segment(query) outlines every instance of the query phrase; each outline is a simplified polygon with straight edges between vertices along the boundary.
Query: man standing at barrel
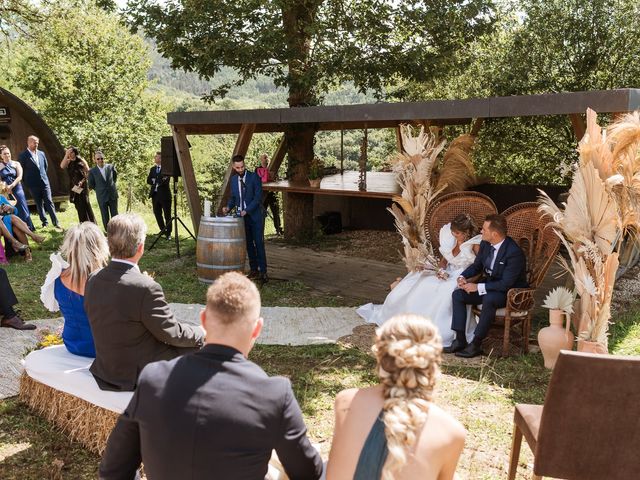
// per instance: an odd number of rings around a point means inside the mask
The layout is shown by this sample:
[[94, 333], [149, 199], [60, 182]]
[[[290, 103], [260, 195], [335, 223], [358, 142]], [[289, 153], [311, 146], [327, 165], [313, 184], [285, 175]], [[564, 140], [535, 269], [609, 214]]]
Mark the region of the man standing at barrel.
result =
[[227, 205], [221, 210], [225, 214], [235, 207], [237, 216], [243, 217], [245, 225], [246, 247], [250, 265], [250, 270], [249, 278], [258, 279], [263, 283], [268, 281], [265, 249], [264, 244], [264, 218], [262, 208], [262, 185], [260, 177], [255, 173], [250, 172], [245, 168], [244, 157], [236, 154], [232, 159], [232, 167], [236, 174], [230, 181], [231, 196]]

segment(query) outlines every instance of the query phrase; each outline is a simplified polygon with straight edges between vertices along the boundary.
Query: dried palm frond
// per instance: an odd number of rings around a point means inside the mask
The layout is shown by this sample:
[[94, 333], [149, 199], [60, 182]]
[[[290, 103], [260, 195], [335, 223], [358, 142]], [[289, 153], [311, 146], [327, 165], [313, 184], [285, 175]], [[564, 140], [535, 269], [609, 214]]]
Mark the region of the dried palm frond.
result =
[[616, 202], [607, 190], [606, 186], [599, 176], [597, 171], [592, 163], [581, 164], [575, 175], [562, 220], [564, 233], [568, 236], [570, 241], [575, 241], [582, 237], [590, 239], [597, 244], [604, 254], [611, 253], [620, 223]]
[[476, 184], [477, 180], [474, 166], [471, 160], [471, 152], [475, 142], [475, 136], [468, 134], [462, 134], [452, 141], [444, 155], [441, 163], [437, 171], [436, 188], [442, 191], [442, 193], [449, 193], [464, 190]]
[[[569, 253], [569, 262], [562, 258], [558, 263], [572, 275], [580, 303], [580, 317], [578, 321], [578, 332], [581, 339], [596, 342], [606, 351], [611, 299], [617, 271], [622, 254], [615, 250], [629, 247], [632, 252], [638, 252], [636, 241], [628, 241], [630, 234], [636, 238], [640, 228], [640, 114], [628, 115], [613, 124], [604, 133], [597, 122], [597, 114], [592, 110], [587, 110], [587, 131], [579, 145], [580, 162], [575, 172], [568, 199], [562, 210], [544, 192], [540, 192], [540, 212], [553, 218], [552, 225]], [[637, 259], [640, 255], [628, 255], [623, 257]]]

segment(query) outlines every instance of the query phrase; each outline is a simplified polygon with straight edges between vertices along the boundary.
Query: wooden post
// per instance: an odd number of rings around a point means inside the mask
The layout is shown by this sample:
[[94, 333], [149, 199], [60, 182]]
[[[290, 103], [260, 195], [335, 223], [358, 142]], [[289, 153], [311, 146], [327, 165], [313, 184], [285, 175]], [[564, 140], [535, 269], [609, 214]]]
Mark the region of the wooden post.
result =
[[183, 184], [187, 199], [188, 204], [190, 211], [193, 229], [197, 237], [199, 224], [202, 213], [200, 198], [197, 188], [197, 184], [191, 156], [187, 139], [186, 134], [181, 128], [173, 126], [172, 128], [174, 141], [180, 169], [183, 179]]
[[344, 129], [342, 125], [341, 124], [341, 128], [340, 135], [341, 133], [340, 154], [340, 167], [341, 175], [345, 174], [344, 173]]
[[225, 205], [230, 193], [229, 188], [229, 183], [233, 169], [232, 168], [232, 158], [237, 155], [241, 155], [245, 156], [257, 124], [242, 124], [240, 129], [230, 162], [223, 180], [215, 211], [219, 214], [221, 214], [222, 207]]
[[573, 127], [574, 133], [578, 142], [582, 139], [586, 131], [586, 127], [582, 115], [578, 114], [570, 114], [569, 116]]
[[477, 136], [479, 131], [483, 124], [484, 120], [483, 118], [478, 118], [473, 122], [472, 127], [470, 133], [473, 136]]
[[285, 136], [283, 135], [274, 153], [268, 166], [268, 169], [270, 174], [270, 178], [275, 178], [278, 171], [286, 154], [286, 145]]
[[396, 142], [397, 148], [399, 153], [403, 154], [403, 145], [402, 141], [401, 128], [399, 124], [395, 129], [396, 137]]

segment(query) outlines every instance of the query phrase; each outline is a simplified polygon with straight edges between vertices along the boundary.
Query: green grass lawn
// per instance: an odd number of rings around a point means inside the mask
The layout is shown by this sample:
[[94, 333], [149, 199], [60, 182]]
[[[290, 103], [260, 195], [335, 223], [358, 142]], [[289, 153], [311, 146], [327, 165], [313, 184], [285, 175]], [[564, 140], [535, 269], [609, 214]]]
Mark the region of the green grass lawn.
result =
[[[445, 364], [438, 384], [436, 402], [460, 419], [469, 432], [458, 472], [461, 478], [476, 479], [505, 479], [511, 440], [513, 410], [515, 403], [542, 403], [550, 374], [543, 366], [540, 353], [503, 359], [491, 357], [474, 364], [459, 362]], [[284, 375], [290, 378], [313, 440], [319, 443], [324, 454], [329, 450], [333, 425], [333, 401], [337, 392], [345, 388], [366, 386], [376, 383], [373, 373], [374, 361], [368, 353], [347, 345], [325, 345], [297, 347], [257, 345], [250, 357], [270, 374]], [[72, 479], [95, 478], [99, 458], [69, 440], [48, 423], [33, 414], [15, 399], [0, 401], [0, 479]], [[154, 250], [146, 252], [140, 267], [152, 274], [162, 284], [169, 302], [203, 303], [207, 286], [197, 281], [195, 273], [195, 242], [190, 239], [181, 241], [182, 258], [176, 258], [174, 244], [162, 239]], [[59, 247], [62, 235], [52, 229], [46, 229], [47, 242], [34, 249], [34, 262], [28, 265], [18, 259], [6, 268], [19, 298], [22, 315], [31, 320], [52, 316], [39, 303], [39, 288], [49, 267], [48, 255]], [[298, 282], [271, 281], [261, 289], [264, 306], [340, 306], [344, 300], [318, 293]], [[612, 353], [640, 355], [640, 303], [617, 317], [611, 330], [610, 349]], [[148, 244], [158, 231], [149, 206], [135, 205], [150, 227]], [[60, 214], [63, 226], [67, 227], [77, 220], [76, 211], [72, 208]], [[533, 460], [526, 445], [520, 460], [525, 465]], [[522, 466], [518, 479], [530, 478], [531, 471]], [[181, 216], [189, 224], [187, 214]]]

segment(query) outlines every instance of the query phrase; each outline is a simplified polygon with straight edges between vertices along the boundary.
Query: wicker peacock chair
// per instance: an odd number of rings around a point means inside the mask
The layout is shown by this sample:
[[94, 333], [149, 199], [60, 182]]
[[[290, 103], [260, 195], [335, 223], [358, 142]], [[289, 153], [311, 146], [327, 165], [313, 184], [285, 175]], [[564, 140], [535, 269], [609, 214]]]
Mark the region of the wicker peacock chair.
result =
[[497, 213], [497, 209], [493, 201], [487, 196], [479, 192], [467, 191], [462, 191], [443, 195], [435, 199], [430, 205], [426, 215], [426, 219], [425, 223], [427, 238], [431, 242], [435, 254], [440, 258], [439, 245], [439, 233], [441, 228], [446, 224], [450, 222], [458, 215], [462, 213], [467, 213], [471, 215], [479, 229], [482, 225], [487, 215]]
[[[531, 319], [534, 307], [534, 295], [536, 290], [541, 284], [560, 247], [560, 239], [548, 225], [551, 219], [538, 212], [538, 202], [525, 202], [511, 206], [502, 213], [506, 218], [509, 236], [522, 248], [527, 260], [526, 269], [528, 288], [512, 288], [507, 292], [507, 306], [496, 311], [496, 320], [492, 327], [504, 328], [502, 355], [507, 356], [509, 352], [510, 335], [513, 328], [520, 325], [523, 352], [528, 353]], [[479, 314], [482, 306], [473, 307], [474, 313]]]

